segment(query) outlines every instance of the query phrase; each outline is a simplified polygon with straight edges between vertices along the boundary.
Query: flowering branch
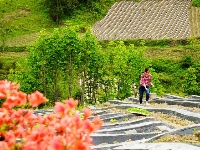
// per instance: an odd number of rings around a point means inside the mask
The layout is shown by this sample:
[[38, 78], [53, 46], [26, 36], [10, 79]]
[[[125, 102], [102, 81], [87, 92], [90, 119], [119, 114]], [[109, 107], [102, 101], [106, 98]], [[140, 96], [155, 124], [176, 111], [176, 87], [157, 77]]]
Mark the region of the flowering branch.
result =
[[34, 150], [38, 149], [49, 150], [89, 150], [92, 143], [92, 139], [90, 135], [97, 130], [102, 126], [102, 122], [100, 118], [96, 116], [91, 122], [88, 118], [92, 115], [92, 111], [86, 107], [83, 111], [84, 115], [83, 119], [80, 117], [79, 112], [75, 110], [78, 103], [78, 101], [71, 98], [64, 103], [58, 102], [55, 103], [54, 114], [51, 114], [43, 116], [37, 115], [39, 116], [34, 115], [32, 110], [20, 109], [14, 110], [13, 107], [18, 106], [24, 106], [28, 102], [32, 107], [36, 107], [42, 103], [47, 101], [43, 94], [38, 91], [28, 95], [19, 90], [19, 84], [9, 82], [11, 81], [3, 80], [5, 81], [0, 81], [0, 100], [3, 100], [2, 106], [0, 109], [0, 149], [5, 150]]

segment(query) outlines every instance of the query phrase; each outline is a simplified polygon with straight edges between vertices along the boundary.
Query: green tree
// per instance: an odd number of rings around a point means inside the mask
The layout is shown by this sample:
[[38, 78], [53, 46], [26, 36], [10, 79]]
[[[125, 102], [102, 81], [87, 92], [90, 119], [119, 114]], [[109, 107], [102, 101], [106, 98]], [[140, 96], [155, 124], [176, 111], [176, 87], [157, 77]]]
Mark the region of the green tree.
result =
[[142, 48], [137, 49], [133, 46], [135, 45], [125, 46], [122, 41], [114, 42], [110, 41], [108, 48], [109, 50], [108, 54], [110, 70], [113, 72], [113, 78], [116, 83], [115, 82], [117, 89], [116, 98], [121, 99], [123, 99], [129, 96], [131, 96], [131, 92], [132, 88], [131, 85], [134, 83], [138, 83], [140, 79], [139, 78], [139, 77], [141, 73], [144, 69], [145, 67], [150, 66], [150, 61], [144, 57], [144, 52]]
[[[67, 97], [72, 97], [73, 89], [73, 85], [76, 82], [74, 78], [76, 77], [74, 71], [75, 73], [76, 65], [76, 61], [80, 61], [78, 59], [78, 55], [81, 48], [80, 42], [81, 44], [80, 35], [74, 30], [76, 29], [67, 28], [65, 29], [55, 29], [53, 33], [50, 36], [45, 34], [46, 35], [41, 36], [37, 43], [30, 49], [29, 62], [32, 69], [33, 74], [38, 77], [35, 77], [39, 79], [42, 81], [39, 81], [43, 88], [43, 92], [47, 93], [47, 87], [49, 88], [51, 95], [48, 95], [55, 101], [59, 100], [59, 98], [62, 94], [62, 90], [67, 93]], [[60, 84], [68, 85], [68, 86], [65, 90]], [[68, 92], [66, 92], [66, 89], [68, 89]]]
[[[28, 91], [30, 92], [36, 89], [44, 93], [45, 96], [50, 99], [51, 102], [57, 101], [60, 99], [78, 96], [82, 90], [81, 97], [85, 97], [89, 95], [89, 100], [94, 99], [96, 102], [96, 96], [98, 88], [99, 80], [101, 76], [101, 68], [103, 68], [103, 62], [101, 63], [103, 56], [102, 52], [101, 47], [98, 42], [96, 37], [90, 33], [81, 34], [76, 31], [79, 31], [79, 27], [73, 27], [69, 28], [55, 29], [53, 33], [49, 35], [45, 32], [42, 32], [38, 40], [32, 45], [28, 47], [29, 51], [29, 55], [26, 64], [26, 72], [24, 75], [24, 70], [21, 70], [21, 67], [18, 67], [19, 71], [16, 71], [16, 75], [13, 70], [10, 78], [14, 79], [14, 77], [18, 81], [26, 77], [32, 81], [25, 80], [26, 83], [23, 82], [24, 86], [30, 83]], [[83, 84], [80, 85], [80, 79]], [[84, 90], [88, 88], [91, 90]]]
[[62, 20], [65, 15], [70, 15], [75, 9], [78, 3], [78, 0], [44, 0], [44, 5], [48, 6], [47, 7], [47, 9], [52, 20], [58, 24], [60, 24]]
[[41, 90], [37, 88], [39, 87], [38, 86], [37, 81], [34, 76], [33, 76], [30, 74], [28, 74], [30, 68], [29, 67], [27, 64], [28, 64], [27, 60], [21, 60], [16, 63], [16, 67], [14, 69], [10, 69], [8, 77], [8, 81], [9, 79], [10, 81], [20, 83], [20, 90], [26, 92], [26, 93], [30, 93], [36, 90]]
[[192, 56], [184, 56], [181, 61], [181, 67], [184, 68], [188, 68], [192, 66], [193, 65]]
[[159, 75], [160, 74], [156, 73], [156, 70], [152, 68], [150, 68], [151, 73], [152, 75], [152, 79], [153, 77], [152, 81], [155, 87], [153, 88], [151, 88], [151, 93], [156, 93], [158, 95], [163, 95], [164, 94], [163, 90], [163, 86], [160, 81], [159, 79]]
[[198, 0], [192, 0], [192, 4], [193, 6], [200, 7], [200, 1]]
[[89, 101], [95, 100], [93, 101], [96, 102], [97, 100], [96, 94], [97, 94], [99, 79], [101, 76], [101, 71], [100, 71], [103, 65], [103, 60], [104, 58], [100, 44], [98, 42], [97, 38], [92, 34], [88, 32], [87, 32], [82, 36], [82, 40], [83, 46], [82, 44], [82, 49], [80, 52], [79, 67], [78, 71], [79, 69], [81, 83], [82, 99], [82, 104], [84, 101], [85, 97], [87, 97]]
[[189, 69], [188, 67], [186, 74], [185, 73], [185, 78], [182, 85], [183, 87], [184, 92], [191, 95], [193, 94], [197, 94], [198, 90], [199, 90], [197, 80], [196, 82], [197, 78], [195, 74], [196, 73], [196, 69], [195, 69], [191, 67]]
[[200, 64], [198, 63], [196, 63], [191, 67], [195, 68], [196, 72], [195, 71], [197, 85], [198, 86], [197, 93], [195, 94], [200, 95]]

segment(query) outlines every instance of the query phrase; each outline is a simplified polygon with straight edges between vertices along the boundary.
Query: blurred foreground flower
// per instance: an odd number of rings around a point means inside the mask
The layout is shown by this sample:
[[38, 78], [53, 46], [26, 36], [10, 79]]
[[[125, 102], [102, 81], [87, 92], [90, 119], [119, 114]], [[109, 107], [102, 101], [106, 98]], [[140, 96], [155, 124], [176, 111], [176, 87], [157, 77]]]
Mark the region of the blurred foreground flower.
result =
[[75, 108], [79, 102], [71, 98], [64, 103], [58, 102], [55, 103], [54, 114], [47, 115], [43, 116], [35, 116], [32, 110], [18, 109], [13, 109], [13, 107], [18, 106], [22, 106], [26, 104], [28, 99], [29, 104], [33, 107], [36, 107], [42, 103], [47, 101], [43, 94], [38, 91], [28, 95], [19, 90], [19, 84], [9, 82], [11, 81], [3, 80], [5, 81], [0, 81], [0, 100], [3, 100], [2, 106], [0, 109], [0, 150], [39, 150], [37, 149], [46, 150], [89, 150], [92, 143], [92, 139], [90, 135], [101, 127], [103, 123], [99, 117], [95, 117], [92, 121], [88, 119], [92, 113], [90, 109], [86, 108], [83, 110], [84, 116], [82, 120], [79, 113]]

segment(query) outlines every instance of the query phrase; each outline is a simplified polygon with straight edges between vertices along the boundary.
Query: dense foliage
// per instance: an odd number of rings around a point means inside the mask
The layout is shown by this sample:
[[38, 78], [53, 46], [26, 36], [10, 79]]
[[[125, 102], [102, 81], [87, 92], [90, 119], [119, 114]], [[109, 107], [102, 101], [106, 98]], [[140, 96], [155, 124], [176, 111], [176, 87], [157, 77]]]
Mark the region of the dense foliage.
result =
[[[190, 94], [199, 94], [199, 67], [198, 62], [194, 61], [192, 56], [187, 55], [178, 61], [174, 61], [169, 58], [160, 58], [150, 59], [145, 56], [145, 40], [141, 41], [142, 47], [135, 47], [132, 43], [128, 44], [122, 41], [111, 41], [100, 45], [95, 36], [88, 32], [84, 33], [80, 33], [80, 27], [76, 27], [70, 28], [55, 29], [51, 35], [45, 32], [44, 31], [35, 44], [29, 47], [29, 54], [27, 60], [15, 64], [15, 69], [11, 69], [8, 78], [10, 80], [21, 83], [21, 90], [30, 93], [36, 90], [41, 91], [50, 101], [50, 103], [61, 100], [65, 97], [74, 97], [80, 100], [82, 104], [85, 102], [91, 103], [102, 102], [115, 98], [119, 99], [123, 99], [133, 95], [134, 92], [132, 88], [134, 83], [138, 86], [140, 74], [143, 72], [145, 67], [151, 67], [151, 72], [153, 76], [153, 83], [155, 84], [155, 88], [150, 91], [155, 92], [159, 95], [166, 93], [179, 94], [179, 95]], [[196, 48], [192, 45], [199, 41], [189, 39], [187, 43], [191, 43], [191, 46], [186, 46], [192, 50]], [[194, 68], [194, 70], [188, 74], [188, 68]]]
[[55, 29], [51, 35], [44, 33], [34, 45], [30, 46], [30, 52], [27, 61], [17, 65], [15, 70], [11, 70], [9, 77], [10, 80], [20, 82], [21, 84], [21, 90], [30, 93], [36, 89], [42, 92], [45, 96], [49, 98], [51, 102], [58, 101], [64, 97], [76, 97], [83, 102], [85, 100], [90, 103], [99, 101], [102, 102], [114, 98], [123, 99], [132, 95], [132, 83], [139, 83], [139, 77], [145, 67], [149, 67], [152, 62], [144, 57], [144, 51], [142, 48], [138, 49], [134, 47], [134, 45], [125, 46], [123, 41], [119, 41], [115, 42], [111, 41], [106, 49], [102, 49], [95, 36], [89, 33], [80, 34], [78, 28], [65, 28], [61, 29]]
[[[35, 0], [31, 1], [23, 0], [1, 0], [0, 3], [0, 34], [8, 34], [4, 36], [6, 37], [4, 38], [8, 39], [12, 37], [19, 36], [26, 34], [28, 34], [38, 32], [43, 28], [47, 29], [55, 26], [48, 16], [45, 9], [39, 4], [41, 4], [41, 0]], [[0, 36], [0, 40], [2, 40], [2, 36]]]

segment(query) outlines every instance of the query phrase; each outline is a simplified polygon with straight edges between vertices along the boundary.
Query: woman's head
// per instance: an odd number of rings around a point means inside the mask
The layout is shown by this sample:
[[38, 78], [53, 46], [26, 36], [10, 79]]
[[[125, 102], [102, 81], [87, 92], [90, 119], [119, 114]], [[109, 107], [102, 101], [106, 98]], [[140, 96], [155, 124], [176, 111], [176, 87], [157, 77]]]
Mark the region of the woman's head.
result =
[[149, 73], [149, 68], [145, 68], [145, 73]]

